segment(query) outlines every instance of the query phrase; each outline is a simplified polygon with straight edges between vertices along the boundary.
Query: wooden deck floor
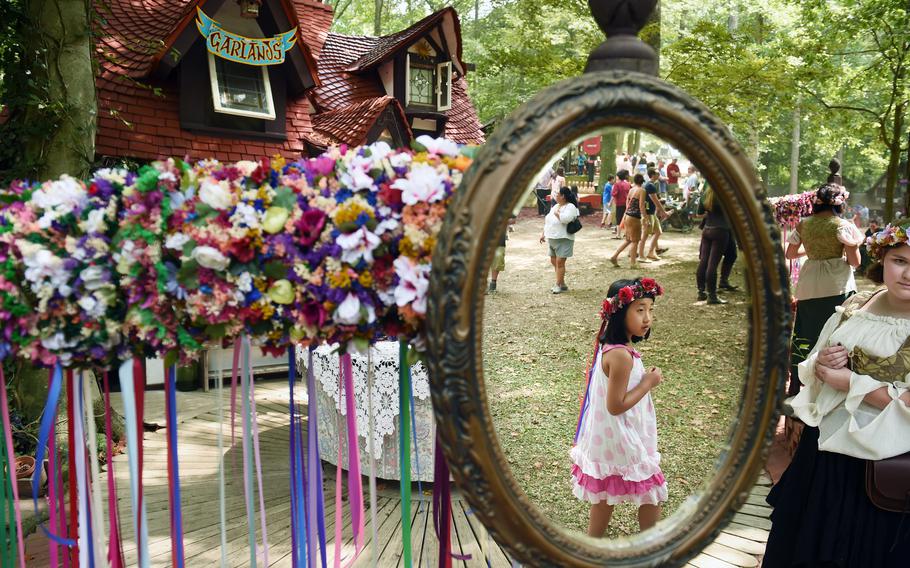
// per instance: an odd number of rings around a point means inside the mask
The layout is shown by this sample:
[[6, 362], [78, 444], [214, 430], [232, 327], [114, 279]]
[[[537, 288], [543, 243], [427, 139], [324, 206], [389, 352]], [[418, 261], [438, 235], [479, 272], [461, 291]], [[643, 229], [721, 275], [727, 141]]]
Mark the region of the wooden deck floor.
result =
[[[219, 566], [222, 558], [218, 498], [218, 460], [217, 433], [219, 426], [214, 392], [179, 394], [179, 449], [186, 566]], [[256, 387], [270, 566], [291, 567], [288, 444], [288, 388], [283, 381], [259, 381]], [[758, 567], [768, 534], [770, 509], [762, 501], [770, 486], [770, 479], [763, 478], [752, 492], [749, 501], [714, 543], [689, 563], [696, 568]], [[145, 433], [143, 482], [145, 486], [152, 567], [171, 565], [167, 476], [166, 428]], [[250, 566], [250, 557], [242, 481], [242, 455], [239, 447], [230, 450], [228, 390], [224, 391], [224, 433], [226, 492], [227, 561], [229, 566]], [[494, 568], [513, 566], [504, 551], [493, 542], [456, 492], [453, 498], [454, 527], [452, 538], [454, 553], [473, 556], [470, 560], [455, 563], [465, 568], [487, 566], [486, 555]], [[394, 567], [402, 565], [401, 512], [397, 484], [380, 482], [377, 505], [378, 567]], [[433, 531], [430, 496], [422, 494], [413, 487], [411, 535], [414, 565], [435, 566], [438, 561], [438, 544]], [[136, 548], [130, 514], [127, 458], [125, 454], [114, 459], [125, 554], [128, 567], [137, 565]], [[325, 515], [329, 563], [334, 560], [335, 509], [334, 502], [335, 468], [324, 463]], [[50, 566], [46, 539], [38, 532], [26, 540], [28, 566]], [[146, 422], [165, 425], [163, 392], [147, 392]], [[346, 506], [342, 517], [343, 531], [342, 560], [353, 556], [350, 512]], [[371, 566], [373, 547], [367, 510], [366, 544], [355, 566]]]

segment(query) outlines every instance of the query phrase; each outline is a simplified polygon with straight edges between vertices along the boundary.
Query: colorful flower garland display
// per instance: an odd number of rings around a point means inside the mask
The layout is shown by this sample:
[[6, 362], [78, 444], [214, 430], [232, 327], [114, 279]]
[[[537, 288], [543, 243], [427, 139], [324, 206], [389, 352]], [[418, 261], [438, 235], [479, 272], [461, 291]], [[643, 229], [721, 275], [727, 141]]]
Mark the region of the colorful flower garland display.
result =
[[788, 195], [779, 197], [769, 198], [768, 200], [772, 207], [775, 219], [779, 226], [792, 229], [797, 225], [802, 218], [810, 216], [813, 210], [813, 205], [816, 199], [817, 191], [809, 191], [800, 194]]
[[881, 262], [884, 256], [885, 250], [896, 245], [910, 241], [910, 236], [907, 231], [907, 223], [890, 224], [866, 239], [865, 244], [869, 253], [870, 257], [877, 261]]
[[290, 344], [313, 345], [324, 342], [365, 345], [384, 335], [419, 342], [426, 306], [431, 254], [451, 195], [471, 161], [464, 148], [449, 141], [421, 136], [410, 149], [392, 150], [384, 141], [357, 148], [335, 147], [319, 157], [288, 163], [280, 158], [227, 165], [209, 159], [192, 165], [176, 160], [159, 161], [134, 172], [101, 169], [87, 184], [66, 176], [40, 185], [15, 183], [0, 195], [0, 359], [14, 354], [50, 366], [58, 363], [71, 368], [105, 368], [117, 357], [179, 356], [191, 360], [207, 345], [227, 346], [244, 334], [269, 353], [284, 353]]

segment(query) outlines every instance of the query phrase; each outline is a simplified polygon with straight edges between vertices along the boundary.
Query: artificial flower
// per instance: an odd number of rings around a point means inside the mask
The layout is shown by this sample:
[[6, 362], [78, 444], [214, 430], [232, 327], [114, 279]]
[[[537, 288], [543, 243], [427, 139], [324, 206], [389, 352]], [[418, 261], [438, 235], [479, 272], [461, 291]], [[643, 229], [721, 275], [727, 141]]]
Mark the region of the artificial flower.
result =
[[221, 271], [225, 270], [230, 264], [230, 260], [217, 249], [210, 246], [198, 246], [192, 251], [191, 258], [197, 262], [200, 266], [214, 270]]

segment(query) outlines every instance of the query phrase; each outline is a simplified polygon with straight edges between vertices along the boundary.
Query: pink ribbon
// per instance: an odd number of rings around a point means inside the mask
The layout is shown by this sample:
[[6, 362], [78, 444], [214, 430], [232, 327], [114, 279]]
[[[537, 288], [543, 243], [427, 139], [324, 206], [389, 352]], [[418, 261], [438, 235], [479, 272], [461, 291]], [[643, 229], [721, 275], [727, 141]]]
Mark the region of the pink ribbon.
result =
[[[116, 487], [114, 473], [112, 439], [112, 428], [110, 398], [109, 377], [106, 370], [103, 377], [104, 390], [105, 412], [106, 450], [108, 497], [110, 532], [110, 539], [108, 551], [108, 558], [111, 564], [111, 568], [121, 568], [125, 565], [123, 555], [117, 506]], [[58, 566], [53, 561], [51, 566]]]
[[[0, 406], [2, 406], [2, 417], [9, 467], [9, 474], [11, 478], [13, 497], [15, 501], [15, 513], [17, 537], [19, 551], [18, 557], [20, 568], [25, 568], [25, 551], [18, 488], [15, 456], [14, 454], [8, 401], [4, 375], [0, 366]], [[36, 463], [35, 468], [43, 467], [43, 464]]]
[[[49, 522], [51, 531], [57, 534], [64, 534], [59, 525], [61, 520], [58, 516], [57, 486], [56, 447], [55, 439], [56, 437], [56, 430], [55, 423], [52, 421], [47, 445], [49, 469], [48, 494]], [[48, 538], [49, 548], [49, 555], [50, 565], [56, 568], [60, 565], [59, 556], [59, 544]], [[53, 377], [53, 370], [51, 370], [48, 379], [48, 387], [50, 388]]]
[[345, 400], [349, 459], [348, 491], [352, 517], [352, 525], [355, 548], [355, 554], [351, 564], [358, 557], [363, 548], [365, 529], [365, 515], [358, 436], [354, 395], [352, 361], [350, 353], [345, 353], [342, 357], [342, 373], [348, 395]]
[[269, 567], [269, 552], [264, 497], [262, 482], [262, 472], [260, 450], [258, 420], [257, 415], [254, 380], [251, 373], [250, 380], [250, 395], [252, 418], [253, 434], [254, 456], [258, 484], [261, 526], [263, 546], [262, 554], [264, 566]]

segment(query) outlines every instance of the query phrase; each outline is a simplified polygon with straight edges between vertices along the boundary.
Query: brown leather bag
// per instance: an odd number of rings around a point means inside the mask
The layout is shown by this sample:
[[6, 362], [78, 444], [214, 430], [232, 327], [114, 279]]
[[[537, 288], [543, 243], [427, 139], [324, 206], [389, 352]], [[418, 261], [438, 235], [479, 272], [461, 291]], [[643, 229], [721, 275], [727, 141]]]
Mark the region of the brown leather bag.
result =
[[910, 453], [901, 455], [886, 459], [866, 462], [866, 492], [872, 502], [876, 507], [888, 511], [902, 513], [910, 512]]

